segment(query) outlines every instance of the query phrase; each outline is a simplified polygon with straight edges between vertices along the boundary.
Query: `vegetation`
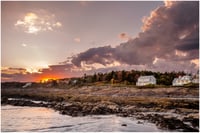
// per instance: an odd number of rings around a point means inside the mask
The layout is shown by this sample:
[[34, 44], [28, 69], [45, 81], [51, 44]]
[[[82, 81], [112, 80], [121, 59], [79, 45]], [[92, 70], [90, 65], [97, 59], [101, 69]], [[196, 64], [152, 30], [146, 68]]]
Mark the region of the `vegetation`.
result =
[[148, 75], [152, 75], [156, 78], [158, 86], [159, 85], [164, 85], [168, 86], [172, 84], [173, 79], [178, 77], [181, 76], [185, 75], [187, 73], [181, 72], [167, 72], [163, 73], [159, 72], [145, 71], [138, 71], [134, 70], [128, 71], [122, 70], [124, 71], [112, 71], [108, 73], [96, 73], [93, 75], [88, 75], [84, 74], [84, 75], [82, 78], [85, 84], [86, 83], [90, 83], [101, 82], [115, 84], [135, 85], [136, 85], [137, 79], [141, 76]]
[[[39, 87], [43, 87], [47, 88], [52, 87], [61, 88], [65, 88], [65, 89], [73, 87], [89, 86], [91, 85], [100, 86], [104, 86], [109, 85], [122, 87], [126, 86], [127, 87], [136, 87], [136, 84], [137, 81], [140, 76], [153, 75], [156, 79], [156, 86], [154, 85], [149, 85], [141, 87], [137, 87], [138, 88], [151, 88], [164, 87], [168, 87], [172, 85], [172, 83], [173, 79], [178, 77], [181, 76], [186, 75], [186, 73], [182, 71], [183, 72], [174, 72], [176, 71], [170, 72], [164, 72], [166, 73], [147, 71], [139, 71], [135, 70], [127, 71], [123, 70], [121, 71], [113, 71], [106, 73], [95, 73], [92, 75], [88, 75], [84, 74], [82, 77], [66, 79], [61, 79], [57, 80], [53, 79], [46, 82], [34, 83], [32, 83], [31, 87], [35, 87], [35, 88]], [[20, 88], [27, 83], [9, 82], [11, 83], [1, 83], [2, 88]], [[198, 84], [189, 84], [184, 86], [185, 87], [193, 88], [198, 87]]]
[[141, 89], [142, 88], [155, 88], [157, 86], [153, 84], [147, 84], [149, 85], [142, 86], [138, 86], [136, 87]]
[[189, 88], [198, 88], [199, 86], [199, 84], [195, 83], [187, 83], [189, 84], [185, 84], [184, 87]]
[[[193, 109], [198, 109], [199, 107], [199, 101], [197, 100], [193, 101], [181, 99], [173, 99], [166, 97], [156, 97], [159, 96], [164, 92], [157, 92], [150, 89], [150, 90], [147, 91], [150, 93], [154, 92], [154, 94], [148, 94], [149, 96], [126, 96], [126, 94], [123, 96], [111, 96], [109, 91], [105, 94], [107, 95], [91, 95], [91, 92], [95, 92], [100, 94], [107, 90], [107, 88], [105, 88], [97, 89], [93, 88], [88, 91], [89, 90], [84, 90], [85, 94], [80, 93], [81, 89], [80, 89], [73, 91], [68, 90], [64, 89], [55, 90], [53, 89], [3, 89], [1, 90], [2, 98], [6, 98], [4, 97], [11, 98], [9, 97], [16, 98], [25, 98], [29, 99], [46, 101], [53, 102], [51, 101], [60, 102], [64, 101], [67, 102], [71, 102], [90, 103], [105, 102], [111, 102], [121, 106], [130, 105], [135, 105], [139, 107], [148, 107], [150, 106], [160, 108], [170, 109], [175, 107]], [[170, 91], [171, 95], [174, 95], [174, 97], [184, 94], [183, 95], [189, 94], [194, 96], [198, 95], [198, 89], [190, 90], [192, 89], [188, 89], [184, 88], [181, 92], [178, 92], [181, 94], [177, 94], [176, 90], [179, 91], [178, 89], [174, 89]], [[114, 90], [119, 91], [120, 94], [124, 93], [125, 90], [115, 88], [110, 88], [110, 91]], [[144, 95], [145, 90], [139, 90], [141, 94], [142, 95]], [[127, 94], [131, 93], [135, 93], [133, 92], [127, 92]], [[167, 90], [166, 92], [163, 93], [167, 93]]]

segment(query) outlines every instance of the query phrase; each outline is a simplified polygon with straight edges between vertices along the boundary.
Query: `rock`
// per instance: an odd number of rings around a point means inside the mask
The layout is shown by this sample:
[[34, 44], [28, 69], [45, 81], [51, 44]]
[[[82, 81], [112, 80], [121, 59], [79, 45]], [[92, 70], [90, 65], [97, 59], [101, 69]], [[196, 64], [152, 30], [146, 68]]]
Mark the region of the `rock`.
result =
[[124, 117], [128, 117], [129, 115], [129, 114], [125, 112], [126, 113], [122, 113], [121, 116]]
[[143, 122], [139, 121], [138, 120], [137, 124], [145, 124]]
[[196, 129], [191, 127], [183, 123], [184, 122], [174, 117], [165, 117], [161, 115], [156, 114], [152, 115], [154, 114], [149, 114], [147, 115], [146, 116], [147, 120], [148, 120], [156, 124], [156, 126], [157, 126], [163, 129], [175, 130], [179, 130], [189, 132], [195, 132], [198, 130]]
[[58, 113], [65, 115], [69, 113], [68, 112], [64, 110], [62, 110]]
[[120, 110], [118, 105], [108, 105], [107, 107], [110, 111], [110, 113], [118, 113], [119, 111]]
[[62, 104], [58, 103], [54, 106], [54, 109], [59, 110], [63, 109], [61, 107], [61, 105]]
[[121, 124], [121, 126], [127, 126], [127, 124]]
[[137, 110], [135, 106], [124, 106], [126, 107], [122, 107], [122, 111], [123, 113], [128, 115], [133, 114], [137, 112]]
[[82, 111], [82, 107], [81, 103], [77, 103], [79, 102], [75, 103], [60, 103], [55, 106], [54, 109], [57, 110], [62, 114], [64, 114], [74, 116], [82, 116], [83, 115]]
[[194, 117], [190, 116], [188, 117], [184, 117], [183, 120], [185, 122], [190, 122], [191, 123], [193, 127], [199, 127], [199, 118]]
[[94, 114], [109, 114], [118, 113], [119, 112], [119, 108], [118, 105], [115, 104], [110, 102], [101, 102], [99, 103], [95, 106], [92, 108], [91, 113]]
[[92, 110], [95, 105], [90, 103], [86, 103], [82, 105], [82, 113], [85, 114], [91, 114]]
[[7, 104], [8, 100], [8, 98], [6, 97], [2, 97], [1, 100], [1, 104]]
[[99, 104], [100, 105], [95, 106], [91, 111], [92, 114], [106, 114], [108, 112], [106, 106]]

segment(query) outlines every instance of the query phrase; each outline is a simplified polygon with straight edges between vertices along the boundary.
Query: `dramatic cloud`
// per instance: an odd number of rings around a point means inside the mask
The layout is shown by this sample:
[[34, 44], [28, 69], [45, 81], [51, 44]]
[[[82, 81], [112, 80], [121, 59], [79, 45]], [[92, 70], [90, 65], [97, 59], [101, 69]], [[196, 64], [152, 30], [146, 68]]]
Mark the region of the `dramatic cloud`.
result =
[[81, 63], [84, 62], [87, 64], [90, 64], [97, 63], [105, 65], [110, 64], [114, 62], [113, 57], [114, 49], [109, 46], [104, 46], [106, 47], [92, 48], [90, 49], [85, 52], [81, 53], [76, 56], [72, 57], [73, 59], [72, 58], [72, 63], [79, 67], [81, 67]]
[[178, 61], [171, 61], [162, 59], [158, 59], [158, 62], [154, 65], [150, 66], [149, 69], [153, 71], [158, 71], [162, 72], [171, 71], [177, 70], [177, 67], [179, 71], [183, 71], [187, 73], [195, 73], [198, 71], [191, 71], [195, 69], [194, 68], [198, 69], [197, 65], [193, 62], [192, 63], [189, 61], [179, 61], [178, 65], [177, 62]]
[[26, 69], [22, 68], [2, 68], [1, 71], [2, 73], [9, 74], [26, 74], [27, 73]]
[[[81, 76], [85, 73], [102, 72], [107, 72], [111, 70], [121, 70], [123, 69], [128, 70], [133, 69], [142, 70], [146, 69], [154, 71], [159, 71], [163, 72], [168, 71], [176, 71], [195, 72], [199, 67], [199, 1], [167, 1], [164, 5], [157, 8], [150, 13], [150, 16], [143, 18], [142, 32], [140, 32], [136, 38], [131, 38], [125, 33], [120, 33], [119, 38], [127, 41], [115, 47], [105, 46], [95, 48], [91, 48], [85, 51], [71, 57], [68, 57], [66, 61], [59, 65], [51, 65], [36, 72], [36, 71], [20, 68], [4, 68], [1, 70], [2, 76], [2, 81], [38, 81], [43, 78], [61, 78], [77, 76]], [[55, 20], [55, 15], [44, 12], [30, 12], [16, 22], [15, 26], [23, 28], [28, 33], [32, 33], [36, 34], [40, 31], [50, 31], [63, 26], [59, 21]], [[76, 43], [81, 42], [80, 38], [73, 38]], [[25, 48], [27, 46], [22, 44]]]
[[55, 16], [54, 14], [50, 14], [45, 11], [41, 10], [42, 11], [32, 12], [26, 13], [24, 17], [18, 20], [17, 21], [15, 24], [16, 27], [19, 27], [23, 29], [25, 31], [23, 32], [29, 33], [36, 34], [41, 31], [52, 31], [56, 28], [58, 28], [62, 26], [61, 22], [55, 20]]
[[24, 76], [30, 74], [25, 70], [27, 69], [21, 68], [11, 68], [3, 67], [5, 68], [1, 68], [1, 81], [21, 81], [22, 78], [22, 80], [27, 76]]
[[[101, 64], [105, 66], [111, 64], [116, 61], [122, 64], [135, 65], [145, 65], [150, 66], [155, 65], [162, 67], [161, 63], [170, 69], [178, 70], [183, 68], [179, 66], [189, 66], [195, 68], [191, 61], [200, 58], [198, 53], [199, 49], [199, 4], [196, 0], [196, 2], [178, 1], [180, 2], [166, 2], [165, 5], [159, 7], [151, 12], [149, 17], [144, 17], [143, 21], [142, 32], [138, 34], [137, 38], [128, 40], [126, 43], [122, 43], [114, 48], [108, 46], [96, 48], [92, 48], [73, 57], [72, 58], [72, 63], [79, 67], [80, 67], [82, 63], [86, 64], [91, 65], [95, 63]], [[120, 38], [126, 38], [127, 34], [125, 33], [120, 34]], [[169, 65], [168, 62], [176, 64], [177, 65]], [[185, 65], [182, 63], [186, 63]]]
[[190, 61], [192, 62], [190, 63], [194, 63], [192, 64], [196, 65], [197, 70], [199, 67], [199, 59], [194, 59]]
[[72, 77], [79, 76], [83, 75], [85, 73], [84, 69], [79, 68], [72, 64], [67, 64], [63, 65], [51, 65], [47, 67], [49, 68], [44, 68], [40, 69], [37, 71], [33, 72], [29, 72], [29, 70], [24, 68], [5, 68], [7, 67], [1, 68], [1, 73], [2, 79], [1, 77], [1, 82], [14, 81], [30, 82], [31, 81], [40, 81], [40, 80], [49, 78], [52, 79], [59, 79]]

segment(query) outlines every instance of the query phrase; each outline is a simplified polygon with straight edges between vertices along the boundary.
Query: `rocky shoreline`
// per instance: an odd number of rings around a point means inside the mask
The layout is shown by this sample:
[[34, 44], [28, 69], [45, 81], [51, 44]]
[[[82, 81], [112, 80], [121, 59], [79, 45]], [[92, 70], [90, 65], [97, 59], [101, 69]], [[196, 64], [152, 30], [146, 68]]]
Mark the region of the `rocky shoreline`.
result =
[[119, 116], [126, 117], [133, 117], [139, 119], [141, 124], [145, 121], [148, 121], [156, 124], [157, 127], [161, 129], [165, 129], [171, 131], [180, 131], [195, 132], [199, 132], [199, 114], [198, 110], [194, 109], [185, 109], [177, 108], [173, 107], [172, 109], [163, 108], [162, 110], [154, 107], [154, 105], [148, 104], [147, 106], [135, 105], [119, 105], [113, 102], [108, 101], [94, 102], [95, 103], [87, 102], [77, 102], [55, 101], [38, 101], [34, 99], [15, 98], [7, 97], [5, 97], [5, 96], [1, 98], [1, 104], [3, 105], [10, 104], [8, 105], [21, 106], [42, 107], [46, 107], [51, 108], [57, 111], [59, 111], [60, 114], [74, 116], [74, 117], [78, 116], [93, 115], [104, 115], [115, 114]]

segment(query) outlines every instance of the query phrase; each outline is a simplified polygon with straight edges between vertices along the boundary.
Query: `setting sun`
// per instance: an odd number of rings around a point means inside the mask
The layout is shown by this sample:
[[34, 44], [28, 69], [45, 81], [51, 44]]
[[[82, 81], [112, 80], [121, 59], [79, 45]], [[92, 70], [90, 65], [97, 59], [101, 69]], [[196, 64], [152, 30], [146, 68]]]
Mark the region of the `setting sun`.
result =
[[56, 80], [58, 78], [43, 78], [42, 77], [41, 82], [44, 83], [48, 82], [52, 80]]

